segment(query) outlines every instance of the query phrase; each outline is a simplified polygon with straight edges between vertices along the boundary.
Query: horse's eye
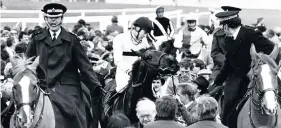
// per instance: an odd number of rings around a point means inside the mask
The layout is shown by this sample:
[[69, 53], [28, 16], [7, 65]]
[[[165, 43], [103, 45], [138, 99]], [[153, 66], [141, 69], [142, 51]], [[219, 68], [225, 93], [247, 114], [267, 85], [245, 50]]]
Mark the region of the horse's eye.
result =
[[152, 56], [150, 55], [144, 58], [147, 59], [145, 60], [152, 59]]

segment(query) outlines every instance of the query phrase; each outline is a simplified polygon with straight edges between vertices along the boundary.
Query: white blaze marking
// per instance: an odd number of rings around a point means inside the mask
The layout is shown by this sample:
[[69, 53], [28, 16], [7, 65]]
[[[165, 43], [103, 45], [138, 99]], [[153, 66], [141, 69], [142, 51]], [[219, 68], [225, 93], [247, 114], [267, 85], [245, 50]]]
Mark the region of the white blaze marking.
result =
[[25, 76], [24, 75], [20, 81], [19, 82], [20, 87], [21, 85], [22, 100], [23, 103], [28, 103], [29, 101], [29, 88], [30, 82], [31, 82], [29, 77]]
[[[22, 100], [23, 103], [28, 103], [30, 102], [29, 95], [29, 89], [30, 83], [31, 81], [29, 77], [25, 76], [24, 75], [20, 81], [19, 82], [20, 87], [21, 85]], [[30, 122], [30, 120], [31, 116], [30, 118], [31, 109], [29, 105], [23, 105], [23, 110], [27, 116], [27, 124], [31, 123]]]
[[[274, 88], [273, 86], [273, 82], [271, 76], [271, 70], [268, 64], [264, 64], [263, 66], [262, 64], [261, 71], [262, 80], [264, 85], [264, 89]], [[271, 92], [266, 92], [264, 95], [264, 97], [266, 101], [267, 104], [266, 105], [268, 109], [274, 109], [276, 106], [275, 95], [273, 91], [269, 91]]]

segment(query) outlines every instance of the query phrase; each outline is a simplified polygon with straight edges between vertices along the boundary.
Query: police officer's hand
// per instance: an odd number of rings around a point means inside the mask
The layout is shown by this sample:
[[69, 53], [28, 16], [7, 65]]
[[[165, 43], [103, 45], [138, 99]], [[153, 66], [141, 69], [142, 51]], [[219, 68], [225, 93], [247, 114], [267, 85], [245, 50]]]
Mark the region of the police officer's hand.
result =
[[211, 85], [209, 88], [208, 86], [208, 91], [211, 96], [213, 96], [217, 94], [222, 88], [222, 86], [215, 84]]

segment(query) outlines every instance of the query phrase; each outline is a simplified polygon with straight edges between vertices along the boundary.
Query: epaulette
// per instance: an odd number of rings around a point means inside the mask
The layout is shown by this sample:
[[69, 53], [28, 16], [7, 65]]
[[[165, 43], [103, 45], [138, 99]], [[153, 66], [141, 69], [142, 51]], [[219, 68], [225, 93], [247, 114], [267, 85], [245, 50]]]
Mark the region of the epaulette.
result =
[[259, 31], [260, 30], [256, 27], [248, 25], [245, 25], [246, 28], [251, 29], [255, 31]]
[[222, 28], [218, 28], [214, 30], [213, 35], [216, 36], [220, 36], [225, 35], [225, 33], [223, 29]]
[[33, 30], [31, 38], [32, 37], [34, 37], [34, 36], [39, 34], [43, 32], [43, 29], [41, 28], [39, 29]]

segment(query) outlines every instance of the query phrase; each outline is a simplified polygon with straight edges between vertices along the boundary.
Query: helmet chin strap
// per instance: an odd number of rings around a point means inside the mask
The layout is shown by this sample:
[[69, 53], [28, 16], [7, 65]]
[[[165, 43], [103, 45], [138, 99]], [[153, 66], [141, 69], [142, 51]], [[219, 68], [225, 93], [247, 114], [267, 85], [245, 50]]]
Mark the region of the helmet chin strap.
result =
[[[49, 28], [52, 27], [46, 19], [45, 22]], [[62, 22], [61, 22], [55, 26], [53, 27], [56, 27], [62, 25]]]

